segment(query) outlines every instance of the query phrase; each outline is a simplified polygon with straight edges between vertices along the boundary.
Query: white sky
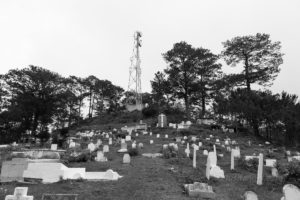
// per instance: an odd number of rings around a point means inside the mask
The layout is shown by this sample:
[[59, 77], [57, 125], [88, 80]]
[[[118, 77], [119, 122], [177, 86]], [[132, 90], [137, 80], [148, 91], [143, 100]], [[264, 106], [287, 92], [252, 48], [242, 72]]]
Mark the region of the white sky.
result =
[[[271, 88], [275, 93], [283, 90], [300, 95], [300, 69], [299, 65], [300, 29], [300, 0], [147, 0], [19, 0], [0, 0], [0, 74], [7, 73], [9, 69], [26, 67], [31, 64], [43, 67], [59, 73], [65, 76], [74, 75], [82, 77], [94, 75], [101, 79], [107, 79], [127, 90], [130, 61], [133, 45], [133, 32], [139, 30], [143, 33], [141, 54], [142, 64], [142, 91], [151, 91], [150, 80], [154, 78], [154, 73], [165, 68], [166, 64], [162, 58], [161, 54], [171, 49], [175, 42], [185, 41], [196, 47], [210, 48], [213, 53], [220, 53], [222, 49], [222, 42], [233, 37], [254, 34], [258, 32], [270, 34], [272, 41], [282, 41], [282, 51], [285, 55], [282, 70]], [[224, 67], [227, 73], [235, 70]]]

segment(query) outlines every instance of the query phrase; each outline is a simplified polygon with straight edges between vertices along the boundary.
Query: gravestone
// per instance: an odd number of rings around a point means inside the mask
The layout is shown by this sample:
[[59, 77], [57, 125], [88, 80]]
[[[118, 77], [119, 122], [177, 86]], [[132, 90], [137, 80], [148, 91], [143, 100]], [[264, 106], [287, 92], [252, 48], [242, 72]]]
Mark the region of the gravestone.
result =
[[206, 168], [206, 177], [209, 181], [210, 177], [210, 173], [211, 165], [210, 158], [208, 155], [207, 159]]
[[76, 143], [73, 141], [71, 141], [69, 145], [69, 148], [75, 148], [76, 147]]
[[198, 146], [201, 147], [202, 147], [202, 142], [199, 142]]
[[109, 151], [109, 146], [108, 145], [104, 145], [103, 148], [103, 153], [108, 153]]
[[234, 170], [234, 154], [232, 150], [231, 153], [231, 168], [229, 169]]
[[57, 149], [57, 144], [51, 144], [51, 150], [56, 151]]
[[286, 184], [285, 186], [284, 184], [283, 190], [284, 196], [280, 199], [283, 200], [300, 200], [300, 191], [298, 187], [292, 184]]
[[125, 141], [131, 141], [131, 137], [132, 136], [128, 135], [125, 137]]
[[278, 177], [279, 175], [277, 168], [273, 167], [271, 170], [271, 173], [273, 177]]
[[210, 173], [210, 175], [208, 175], [216, 178], [225, 178], [224, 173], [224, 171], [218, 166], [211, 166]]
[[95, 151], [96, 147], [94, 143], [89, 143], [88, 146], [89, 151], [91, 152]]
[[[196, 168], [196, 154], [197, 148], [194, 147], [193, 151], [194, 149], [193, 154], [193, 168]], [[198, 148], [199, 150], [199, 147]]]
[[209, 152], [208, 155], [209, 159], [210, 157], [210, 162], [211, 166], [216, 166], [217, 164], [217, 157], [215, 153], [216, 152]]
[[263, 155], [261, 152], [259, 155], [259, 156], [258, 172], [257, 173], [257, 185], [262, 185], [263, 179]]
[[153, 140], [150, 140], [150, 144], [153, 144]]
[[168, 149], [168, 146], [170, 145], [164, 144], [163, 147], [164, 150]]
[[3, 161], [2, 164], [0, 180], [0, 182], [7, 182], [18, 181], [22, 181], [24, 180], [23, 176], [23, 172], [27, 169], [29, 161], [27, 158], [14, 158], [10, 161]]
[[267, 159], [265, 160], [266, 162], [266, 166], [269, 167], [274, 167], [275, 166], [277, 161], [275, 160], [277, 159]]
[[5, 200], [32, 200], [35, 198], [32, 196], [27, 196], [28, 187], [16, 187], [14, 191], [14, 195], [6, 195]]
[[185, 150], [186, 156], [189, 157], [190, 152], [189, 143], [187, 143], [187, 148]]
[[168, 138], [168, 134], [167, 135], [166, 133], [165, 138]]
[[126, 164], [130, 164], [130, 155], [126, 153], [125, 155], [124, 153], [123, 159], [123, 163]]
[[158, 127], [162, 128], [167, 127], [167, 120], [166, 115], [162, 114], [161, 113], [158, 117]]
[[109, 140], [108, 144], [111, 145], [112, 145], [112, 138], [109, 138]]
[[107, 159], [104, 155], [102, 151], [97, 151], [97, 158], [96, 156], [95, 161], [100, 162], [106, 162], [107, 160]]
[[160, 138], [160, 134], [157, 134], [157, 138]]
[[149, 135], [152, 136], [152, 132], [150, 132]]
[[143, 148], [143, 143], [139, 143], [138, 146], [139, 148]]
[[42, 199], [43, 200], [78, 200], [78, 194], [43, 194]]
[[258, 198], [256, 194], [257, 193], [255, 193], [251, 191], [246, 191], [243, 196], [244, 198], [244, 200], [258, 200]]
[[208, 155], [208, 151], [206, 150], [205, 150], [202, 152], [204, 153], [202, 154], [207, 156]]
[[187, 193], [190, 197], [194, 197], [206, 199], [215, 199], [216, 195], [213, 191], [211, 186], [207, 185], [209, 184], [196, 182], [193, 184], [185, 184], [184, 187], [187, 192]]

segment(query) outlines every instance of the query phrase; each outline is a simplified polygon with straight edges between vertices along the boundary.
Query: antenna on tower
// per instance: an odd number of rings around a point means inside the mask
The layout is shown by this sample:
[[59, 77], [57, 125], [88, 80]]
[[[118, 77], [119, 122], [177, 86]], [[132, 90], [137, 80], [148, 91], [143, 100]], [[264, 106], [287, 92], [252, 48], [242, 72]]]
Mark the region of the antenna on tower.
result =
[[138, 110], [142, 110], [143, 107], [142, 100], [141, 77], [141, 68], [140, 66], [141, 62], [140, 57], [140, 53], [141, 41], [142, 33], [138, 31], [137, 30], [134, 34], [134, 42], [133, 53], [131, 59], [131, 65], [129, 69], [129, 76], [128, 91], [130, 95], [127, 99], [127, 104], [126, 106], [128, 111]]

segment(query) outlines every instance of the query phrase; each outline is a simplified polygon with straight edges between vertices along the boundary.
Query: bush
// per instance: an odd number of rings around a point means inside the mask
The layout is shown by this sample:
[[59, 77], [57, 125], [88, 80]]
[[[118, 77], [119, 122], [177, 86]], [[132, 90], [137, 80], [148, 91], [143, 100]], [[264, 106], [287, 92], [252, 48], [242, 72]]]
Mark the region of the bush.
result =
[[132, 156], [138, 156], [139, 154], [139, 152], [137, 148], [132, 148], [128, 150], [129, 155]]
[[158, 107], [156, 106], [151, 106], [144, 108], [142, 111], [142, 113], [145, 118], [156, 117], [158, 114]]
[[238, 160], [238, 166], [242, 169], [252, 172], [256, 173], [255, 172], [257, 171], [258, 165], [258, 159], [255, 159], [245, 160], [245, 158], [241, 158], [239, 159]]
[[300, 161], [297, 161], [293, 160], [293, 161], [286, 163], [288, 164], [281, 165], [277, 165], [277, 166], [279, 173], [284, 174], [284, 184], [290, 183], [296, 185], [298, 187], [300, 187]]
[[178, 152], [175, 150], [173, 146], [168, 146], [168, 148], [164, 149], [162, 149], [162, 153], [164, 158], [167, 159], [171, 158], [176, 157], [178, 156]]

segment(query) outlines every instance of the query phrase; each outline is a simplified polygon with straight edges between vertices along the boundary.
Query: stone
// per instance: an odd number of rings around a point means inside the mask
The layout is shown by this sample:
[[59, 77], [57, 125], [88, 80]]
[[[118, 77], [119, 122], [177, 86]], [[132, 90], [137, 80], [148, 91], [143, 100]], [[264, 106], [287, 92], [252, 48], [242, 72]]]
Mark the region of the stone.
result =
[[143, 148], [143, 143], [139, 143], [138, 146], [139, 148]]
[[108, 144], [111, 145], [112, 145], [112, 138], [109, 138]]
[[16, 187], [14, 191], [14, 195], [6, 195], [5, 200], [32, 200], [35, 198], [32, 196], [27, 196], [28, 187]]
[[220, 143], [220, 140], [218, 139], [216, 139], [216, 143]]
[[234, 148], [236, 149], [232, 149], [233, 153], [234, 153], [234, 157], [240, 158], [241, 154], [240, 153], [240, 148], [238, 147]]
[[136, 137], [140, 136], [138, 135], [140, 134], [136, 133]]
[[258, 172], [257, 173], [257, 185], [262, 185], [263, 179], [263, 155], [261, 152], [259, 155], [259, 156]]
[[117, 151], [121, 153], [123, 152], [127, 152], [127, 144], [124, 140], [124, 143], [121, 142], [121, 149], [119, 150]]
[[274, 167], [275, 166], [277, 161], [275, 160], [277, 159], [267, 159], [265, 160], [266, 162], [266, 166], [269, 167]]
[[175, 151], [178, 151], [178, 145], [176, 144], [174, 144], [173, 147]]
[[194, 143], [197, 139], [195, 136], [192, 136], [191, 139]]
[[243, 196], [244, 198], [244, 200], [258, 200], [258, 198], [256, 194], [257, 193], [255, 193], [251, 191], [246, 191]]
[[226, 139], [224, 143], [227, 147], [229, 145], [229, 141], [227, 140]]
[[186, 140], [187, 140], [187, 136], [184, 136], [183, 139]]
[[160, 138], [160, 134], [155, 135], [158, 137], [156, 138]]
[[121, 139], [121, 144], [123, 143], [127, 143], [126, 142], [124, 138]]
[[131, 137], [132, 136], [128, 135], [125, 137], [125, 141], [131, 141]]
[[76, 143], [72, 141], [71, 143], [70, 141], [69, 148], [75, 148], [76, 147]]
[[203, 144], [201, 143], [203, 142], [199, 142], [198, 145], [200, 147], [202, 147]]
[[152, 136], [152, 132], [151, 133], [150, 131], [149, 136]]
[[86, 179], [90, 181], [107, 180], [117, 180], [122, 177], [118, 173], [113, 171], [113, 170], [110, 169], [105, 172], [86, 172]]
[[231, 165], [230, 169], [233, 170], [234, 170], [234, 154], [232, 150], [231, 153]]
[[57, 149], [57, 144], [51, 144], [51, 150], [56, 151]]
[[271, 170], [271, 173], [273, 177], [278, 177], [279, 175], [277, 168], [273, 167]]
[[164, 150], [168, 149], [168, 146], [170, 145], [164, 144], [163, 147]]
[[298, 187], [292, 184], [286, 184], [285, 186], [284, 184], [283, 191], [284, 196], [280, 199], [283, 200], [300, 200], [300, 191]]
[[165, 114], [160, 114], [158, 117], [158, 127], [163, 128], [167, 127], [167, 119]]
[[224, 171], [218, 166], [211, 166], [210, 172], [210, 176], [217, 178], [225, 178], [224, 173]]
[[181, 137], [175, 137], [175, 141], [177, 142], [181, 142]]
[[29, 161], [29, 159], [27, 158], [13, 158], [12, 161], [3, 161], [2, 164], [0, 180], [0, 182], [6, 182], [19, 181], [23, 181], [23, 172], [27, 169]]
[[104, 155], [102, 151], [97, 151], [97, 158], [96, 156], [95, 161], [100, 162], [106, 162], [107, 160], [107, 159]]
[[203, 155], [208, 155], [208, 151], [206, 150], [204, 150], [203, 153]]
[[103, 151], [104, 153], [108, 153], [109, 151], [109, 146], [108, 145], [104, 145], [103, 147]]
[[164, 155], [160, 153], [144, 153], [141, 155], [147, 157], [152, 158], [161, 157]]
[[196, 168], [196, 153], [197, 149], [195, 147], [193, 150], [193, 168]]
[[166, 133], [165, 138], [168, 138], [168, 134], [167, 135]]
[[187, 192], [188, 196], [193, 197], [201, 198], [206, 199], [215, 199], [216, 195], [213, 191], [212, 188], [212, 187], [205, 183], [196, 182], [193, 184], [185, 184], [184, 187]]
[[206, 168], [206, 177], [209, 181], [210, 177], [210, 173], [211, 165], [210, 158], [208, 155], [207, 159]]
[[153, 140], [150, 140], [150, 144], [153, 144]]
[[215, 153], [216, 152], [210, 152], [209, 151], [208, 156], [210, 159], [210, 165], [213, 166], [217, 166], [217, 157]]
[[133, 142], [131, 146], [133, 148], [131, 149], [136, 149], [136, 145], [137, 147], [136, 142]]
[[89, 143], [88, 146], [89, 151], [91, 152], [95, 151], [96, 147], [94, 143]]
[[126, 164], [130, 164], [130, 155], [126, 153], [125, 155], [124, 153], [123, 159], [123, 163]]

